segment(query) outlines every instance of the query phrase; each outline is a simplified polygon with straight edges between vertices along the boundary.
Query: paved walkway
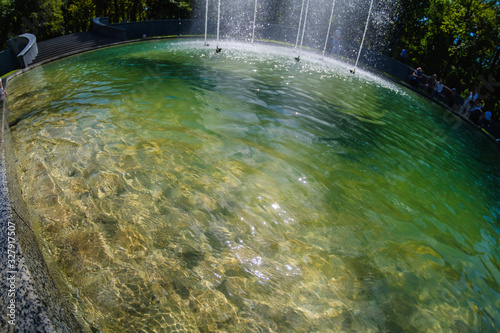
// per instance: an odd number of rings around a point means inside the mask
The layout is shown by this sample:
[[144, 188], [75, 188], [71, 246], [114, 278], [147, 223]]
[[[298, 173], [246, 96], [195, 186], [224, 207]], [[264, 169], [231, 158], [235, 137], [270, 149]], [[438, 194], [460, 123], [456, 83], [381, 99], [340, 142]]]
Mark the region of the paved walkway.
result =
[[56, 59], [66, 56], [86, 51], [113, 44], [119, 42], [119, 40], [101, 36], [91, 31], [86, 32], [75, 33], [55, 38], [37, 43], [38, 49], [38, 54], [33, 63], [31, 64], [37, 64]]

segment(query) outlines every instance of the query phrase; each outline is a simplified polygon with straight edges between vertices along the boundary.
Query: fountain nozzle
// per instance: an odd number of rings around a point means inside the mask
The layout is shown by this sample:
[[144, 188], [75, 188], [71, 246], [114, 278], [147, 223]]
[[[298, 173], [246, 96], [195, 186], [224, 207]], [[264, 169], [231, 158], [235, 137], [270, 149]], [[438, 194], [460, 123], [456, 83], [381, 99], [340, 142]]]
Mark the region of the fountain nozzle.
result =
[[217, 46], [216, 49], [215, 53], [216, 51], [216, 53], [220, 53], [222, 49]]
[[300, 60], [300, 54], [299, 56], [294, 58], [298, 63]]
[[355, 68], [354, 70], [350, 70], [351, 75], [352, 74], [355, 74]]

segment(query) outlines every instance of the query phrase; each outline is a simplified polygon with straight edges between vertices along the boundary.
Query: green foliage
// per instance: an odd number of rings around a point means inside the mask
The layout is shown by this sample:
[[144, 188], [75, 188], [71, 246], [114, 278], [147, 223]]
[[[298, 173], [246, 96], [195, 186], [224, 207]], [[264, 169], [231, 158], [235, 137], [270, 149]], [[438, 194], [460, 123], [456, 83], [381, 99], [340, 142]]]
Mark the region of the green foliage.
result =
[[0, 28], [0, 43], [4, 50], [6, 40], [14, 36], [27, 32], [33, 33], [39, 41], [74, 32], [86, 31], [90, 29], [93, 18], [108, 16], [111, 23], [127, 21], [133, 21], [177, 18], [181, 17], [186, 18], [191, 14], [194, 0], [0, 0], [0, 16], [2, 24]]
[[65, 25], [68, 33], [86, 31], [90, 29], [91, 25], [91, 21], [95, 14], [95, 10], [96, 6], [92, 0], [71, 0], [66, 3], [64, 7], [65, 11]]
[[40, 11], [34, 15], [34, 21], [38, 23], [39, 36], [44, 39], [47, 39], [59, 36], [64, 33], [64, 21], [62, 9], [63, 5], [62, 0], [43, 0], [40, 4]]
[[5, 42], [8, 38], [8, 34], [10, 23], [10, 19], [8, 19], [12, 17], [12, 9], [8, 1], [4, 0], [0, 1], [0, 22], [3, 22], [0, 26], [0, 45], [2, 50], [5, 49], [6, 44], [5, 43]]
[[406, 20], [405, 24], [395, 24], [397, 38], [394, 39], [393, 56], [396, 56], [396, 51], [406, 47], [409, 52], [413, 66], [421, 66], [426, 74], [431, 75], [435, 73], [444, 78], [446, 85], [457, 88], [465, 94], [469, 89], [475, 89], [480, 91], [480, 97], [486, 100], [487, 108], [491, 110], [496, 109], [494, 113], [500, 113], [499, 107], [500, 75], [499, 65], [500, 49], [500, 5], [498, 1], [478, 0], [432, 0], [425, 2], [406, 0], [399, 1], [397, 14], [402, 13]]
[[0, 13], [2, 20], [2, 24], [0, 27], [0, 44], [5, 47], [6, 40], [20, 34], [28, 32], [35, 34], [40, 40], [56, 37], [63, 33], [64, 21], [62, 8], [63, 4], [62, 0], [29, 0], [25, 1], [17, 0], [3, 0], [0, 4]]

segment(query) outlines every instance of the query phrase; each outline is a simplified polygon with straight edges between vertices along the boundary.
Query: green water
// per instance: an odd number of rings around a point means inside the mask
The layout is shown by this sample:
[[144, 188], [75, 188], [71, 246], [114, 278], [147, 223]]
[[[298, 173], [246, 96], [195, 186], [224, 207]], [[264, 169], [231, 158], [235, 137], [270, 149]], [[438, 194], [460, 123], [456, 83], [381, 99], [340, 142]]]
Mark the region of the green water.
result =
[[202, 47], [203, 42], [161, 41], [126, 45], [72, 57], [31, 70], [9, 83], [10, 120], [23, 194], [63, 292], [82, 321], [107, 332], [497, 332], [500, 326], [500, 237], [499, 150], [483, 136], [423, 98], [360, 71], [354, 76], [338, 64], [302, 55], [300, 64], [295, 62], [291, 50], [252, 46], [223, 47], [221, 55]]

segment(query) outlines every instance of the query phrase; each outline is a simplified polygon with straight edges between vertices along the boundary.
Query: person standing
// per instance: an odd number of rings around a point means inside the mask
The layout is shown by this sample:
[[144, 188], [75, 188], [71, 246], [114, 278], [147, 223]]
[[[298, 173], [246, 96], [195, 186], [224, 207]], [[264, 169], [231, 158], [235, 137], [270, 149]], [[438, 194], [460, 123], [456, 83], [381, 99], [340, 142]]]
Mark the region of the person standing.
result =
[[442, 77], [437, 83], [436, 81], [436, 85], [433, 97], [434, 100], [439, 100], [439, 96], [440, 96], [444, 86]]
[[408, 55], [406, 49], [404, 48], [401, 53], [400, 56], [400, 58], [401, 62], [406, 63], [406, 60]]
[[475, 124], [475, 125], [479, 125], [481, 120], [483, 116], [482, 106], [480, 102], [477, 106], [471, 109], [466, 113], [465, 117], [467, 118]]
[[426, 85], [427, 89], [427, 94], [433, 97], [436, 87], [437, 74], [435, 74], [429, 77], [428, 77]]
[[339, 26], [334, 33], [333, 40], [333, 44], [331, 52], [332, 57], [334, 54], [335, 53], [338, 58], [339, 56], [339, 54], [341, 45], [342, 35], [341, 29]]
[[467, 117], [467, 115], [469, 112], [473, 104], [473, 100], [475, 93], [473, 90], [471, 90], [467, 98], [463, 104], [459, 112], [459, 114]]
[[410, 85], [415, 88], [418, 88], [423, 77], [422, 70], [421, 66], [420, 68], [419, 66], [412, 74], [410, 77]]
[[457, 95], [456, 88], [453, 88], [447, 91], [449, 92], [446, 95], [448, 102], [448, 106], [453, 109], [454, 109], [454, 107], [457, 103]]
[[[492, 118], [492, 114], [491, 111], [486, 111], [483, 116], [481, 120], [481, 127], [484, 128], [488, 129], [490, 126]], [[484, 108], [484, 101], [482, 101], [483, 106]]]
[[0, 97], [3, 101], [5, 97], [5, 88], [4, 90], [2, 80], [0, 77]]

